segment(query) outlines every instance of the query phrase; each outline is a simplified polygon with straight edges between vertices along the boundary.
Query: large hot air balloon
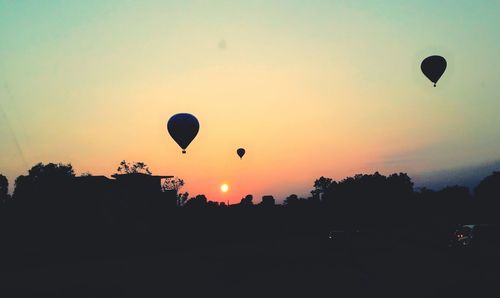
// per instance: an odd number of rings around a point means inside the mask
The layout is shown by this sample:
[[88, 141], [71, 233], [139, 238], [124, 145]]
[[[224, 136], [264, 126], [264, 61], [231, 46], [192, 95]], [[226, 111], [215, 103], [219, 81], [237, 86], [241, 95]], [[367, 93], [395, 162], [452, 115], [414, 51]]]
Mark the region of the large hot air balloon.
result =
[[198, 133], [199, 129], [199, 123], [197, 118], [190, 114], [186, 113], [180, 113], [172, 116], [169, 120], [167, 124], [167, 128], [170, 135], [179, 146], [183, 149], [181, 153], [186, 154], [186, 149]]
[[245, 154], [245, 152], [246, 152], [244, 148], [238, 148], [236, 152], [237, 152], [237, 154], [240, 158], [241, 160], [242, 158]]
[[443, 74], [447, 66], [447, 64], [446, 60], [442, 56], [434, 55], [426, 58], [422, 61], [421, 65], [421, 69], [424, 74], [430, 81], [434, 83], [434, 87], [436, 87], [437, 82]]

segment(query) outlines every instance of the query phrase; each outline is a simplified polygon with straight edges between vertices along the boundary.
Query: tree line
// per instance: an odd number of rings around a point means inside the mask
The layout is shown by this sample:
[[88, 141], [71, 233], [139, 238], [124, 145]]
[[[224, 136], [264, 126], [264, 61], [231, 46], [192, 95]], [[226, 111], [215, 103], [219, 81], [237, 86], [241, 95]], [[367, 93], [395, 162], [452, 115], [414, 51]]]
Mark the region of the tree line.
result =
[[[500, 210], [500, 172], [495, 172], [484, 178], [472, 192], [464, 186], [451, 186], [435, 191], [424, 188], [416, 190], [411, 179], [406, 173], [397, 173], [386, 176], [379, 173], [354, 175], [339, 181], [325, 177], [315, 179], [309, 197], [302, 197], [292, 194], [285, 198], [282, 204], [277, 204], [272, 196], [265, 196], [257, 203], [251, 195], [244, 196], [239, 203], [228, 206], [223, 203], [211, 201], [203, 194], [193, 196], [179, 191], [185, 183], [181, 178], [169, 178], [164, 181], [160, 191], [173, 195], [150, 200], [146, 195], [138, 196], [126, 191], [116, 191], [101, 182], [109, 179], [87, 173], [77, 176], [71, 164], [52, 163], [46, 164], [38, 163], [25, 174], [16, 178], [12, 197], [8, 192], [8, 180], [0, 174], [0, 236], [5, 240], [3, 249], [18, 251], [29, 249], [71, 251], [68, 247], [82, 251], [115, 251], [127, 248], [147, 249], [205, 243], [212, 241], [230, 241], [236, 239], [274, 238], [300, 234], [307, 235], [324, 235], [329, 230], [335, 227], [382, 229], [403, 227], [413, 235], [418, 231], [426, 231], [425, 235], [435, 234], [434, 240], [423, 240], [418, 242], [444, 242], [458, 224], [471, 223], [495, 223]], [[145, 163], [128, 163], [123, 161], [117, 170], [117, 174], [133, 174], [152, 175]]]
[[[495, 172], [484, 178], [472, 192], [466, 187], [457, 185], [449, 186], [437, 191], [424, 188], [416, 190], [410, 177], [405, 173], [396, 173], [386, 176], [376, 172], [372, 174], [358, 174], [338, 181], [325, 177], [316, 178], [309, 197], [302, 197], [292, 194], [285, 198], [282, 205], [277, 205], [273, 196], [264, 196], [260, 202], [256, 204], [252, 195], [248, 195], [241, 199], [240, 203], [232, 206], [242, 208], [260, 207], [267, 208], [284, 208], [296, 210], [305, 209], [328, 209], [340, 219], [367, 219], [374, 220], [381, 217], [395, 219], [409, 216], [425, 218], [429, 220], [435, 218], [463, 221], [478, 219], [491, 219], [500, 209], [500, 172]], [[7, 208], [11, 205], [18, 205], [16, 201], [30, 202], [35, 205], [53, 204], [60, 193], [64, 193], [66, 202], [72, 200], [71, 180], [77, 176], [71, 164], [51, 163], [46, 164], [38, 163], [29, 170], [27, 175], [20, 175], [15, 181], [15, 187], [12, 197], [8, 192], [9, 183], [6, 177], [0, 174], [0, 203], [3, 208]], [[226, 203], [211, 201], [203, 193], [192, 197], [187, 192], [179, 193], [184, 184], [184, 180], [177, 178], [170, 178], [165, 180], [162, 186], [162, 190], [173, 190], [177, 192], [175, 205], [184, 208], [227, 208]], [[153, 175], [148, 166], [142, 162], [129, 163], [123, 160], [117, 169], [117, 174], [127, 174], [138, 173]], [[80, 176], [93, 176], [87, 172]]]

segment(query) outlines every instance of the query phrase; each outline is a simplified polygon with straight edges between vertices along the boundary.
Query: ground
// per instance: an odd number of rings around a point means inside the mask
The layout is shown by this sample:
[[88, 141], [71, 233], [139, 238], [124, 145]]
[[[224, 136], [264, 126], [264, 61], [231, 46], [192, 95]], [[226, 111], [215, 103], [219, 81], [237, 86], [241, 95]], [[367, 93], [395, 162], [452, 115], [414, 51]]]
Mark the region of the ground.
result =
[[301, 237], [280, 240], [250, 241], [210, 244], [199, 243], [191, 247], [166, 249], [149, 254], [144, 252], [125, 256], [70, 256], [32, 257], [26, 256], [15, 259], [4, 260], [0, 275], [1, 297], [207, 297], [220, 296], [249, 297], [500, 297], [500, 291], [497, 287], [499, 280], [499, 259], [496, 252], [488, 251], [479, 252], [463, 249], [431, 248], [403, 245], [373, 249], [337, 247], [318, 237]]

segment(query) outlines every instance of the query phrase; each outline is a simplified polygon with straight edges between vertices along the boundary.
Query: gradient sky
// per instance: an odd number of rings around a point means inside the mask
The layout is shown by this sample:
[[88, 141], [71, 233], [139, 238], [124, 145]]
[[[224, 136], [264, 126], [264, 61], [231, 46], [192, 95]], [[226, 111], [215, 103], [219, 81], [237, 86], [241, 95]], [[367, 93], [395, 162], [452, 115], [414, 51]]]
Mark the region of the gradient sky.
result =
[[[258, 202], [263, 194], [272, 194], [279, 200], [292, 193], [307, 195], [315, 178], [324, 175], [338, 179], [361, 172], [383, 172], [403, 171], [413, 174], [497, 160], [500, 156], [500, 99], [498, 93], [500, 78], [500, 1], [181, 1], [0, 1], [0, 171], [12, 181], [37, 162], [71, 162], [78, 174], [89, 171], [95, 175], [112, 175], [121, 160], [145, 161], [154, 173], [180, 176], [186, 183], [184, 190], [193, 195], [204, 193], [209, 199], [235, 202], [250, 192]], [[177, 112], [191, 112], [201, 121], [200, 132], [184, 156], [166, 132], [166, 121]], [[448, 59], [448, 68], [435, 89], [420, 71], [420, 61], [431, 54], [440, 54]], [[241, 162], [235, 152], [240, 145], [248, 150]], [[224, 182], [231, 186], [228, 194], [221, 194], [219, 187]]]

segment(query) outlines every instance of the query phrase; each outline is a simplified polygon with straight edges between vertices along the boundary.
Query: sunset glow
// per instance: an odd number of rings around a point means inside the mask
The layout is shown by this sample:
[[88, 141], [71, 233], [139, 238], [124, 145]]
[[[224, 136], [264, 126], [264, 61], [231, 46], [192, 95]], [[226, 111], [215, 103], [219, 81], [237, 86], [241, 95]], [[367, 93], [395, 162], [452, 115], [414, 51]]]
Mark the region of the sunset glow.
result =
[[224, 193], [228, 192], [229, 188], [230, 187], [226, 184], [222, 184], [220, 187], [221, 191]]
[[[272, 194], [279, 202], [292, 193], [308, 196], [316, 177], [324, 176], [341, 179], [348, 175], [378, 171], [385, 173], [403, 171], [412, 176], [431, 171], [496, 160], [500, 146], [498, 83], [500, 79], [500, 60], [488, 58], [498, 56], [500, 41], [498, 37], [500, 2], [446, 1], [319, 1], [313, 5], [304, 1], [0, 1], [0, 171], [9, 177], [11, 189], [16, 177], [38, 162], [70, 162], [78, 174], [88, 171], [94, 175], [112, 176], [121, 160], [145, 162], [154, 174], [179, 176], [186, 182], [181, 191], [191, 195], [204, 194], [211, 200], [237, 202], [248, 193], [260, 200], [261, 195]], [[166, 130], [166, 123], [173, 114], [191, 112], [200, 122], [199, 132], [184, 155]], [[448, 69], [435, 89], [420, 70], [421, 59], [433, 54], [446, 56]], [[241, 161], [235, 154], [235, 149], [244, 144], [247, 153]], [[216, 188], [223, 180], [231, 182], [231, 193], [228, 186]]]

